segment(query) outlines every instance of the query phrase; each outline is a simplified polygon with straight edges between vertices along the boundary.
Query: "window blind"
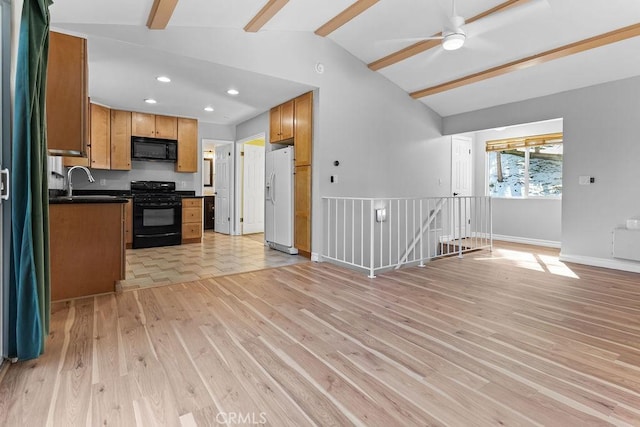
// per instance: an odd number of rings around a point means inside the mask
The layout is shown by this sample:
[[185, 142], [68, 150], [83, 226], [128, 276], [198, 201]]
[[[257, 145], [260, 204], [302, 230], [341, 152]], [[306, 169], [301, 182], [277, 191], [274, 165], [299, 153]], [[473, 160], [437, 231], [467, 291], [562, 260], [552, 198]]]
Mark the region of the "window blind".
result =
[[555, 133], [520, 137], [486, 141], [486, 150], [487, 152], [511, 150], [529, 147], [534, 147], [552, 144], [563, 143], [563, 133], [559, 133]]

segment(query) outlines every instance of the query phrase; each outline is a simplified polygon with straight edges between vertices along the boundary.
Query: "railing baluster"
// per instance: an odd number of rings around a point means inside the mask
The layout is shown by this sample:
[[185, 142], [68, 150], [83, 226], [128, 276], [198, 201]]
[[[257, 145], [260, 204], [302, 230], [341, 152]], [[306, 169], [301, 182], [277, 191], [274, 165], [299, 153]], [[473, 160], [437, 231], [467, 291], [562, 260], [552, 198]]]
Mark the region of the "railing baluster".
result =
[[375, 271], [374, 258], [375, 244], [374, 246], [375, 240], [375, 228], [374, 230], [375, 222], [375, 207], [374, 202], [375, 201], [371, 200], [370, 205], [370, 247], [370, 271], [369, 278], [375, 278], [374, 271]]
[[364, 200], [361, 200], [361, 243], [360, 247], [361, 247], [360, 261], [363, 266], [364, 264], [364, 217], [365, 219], [364, 212]]
[[346, 261], [347, 257], [346, 245], [347, 223], [347, 200], [344, 200], [343, 205], [343, 248], [342, 246], [344, 260]]

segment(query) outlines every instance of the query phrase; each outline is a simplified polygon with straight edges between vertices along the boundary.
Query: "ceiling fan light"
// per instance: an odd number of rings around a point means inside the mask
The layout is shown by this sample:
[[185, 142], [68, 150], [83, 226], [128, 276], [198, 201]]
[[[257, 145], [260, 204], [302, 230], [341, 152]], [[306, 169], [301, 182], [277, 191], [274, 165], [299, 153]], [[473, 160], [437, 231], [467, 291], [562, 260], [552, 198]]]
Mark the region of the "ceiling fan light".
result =
[[462, 47], [464, 44], [466, 37], [465, 33], [451, 33], [446, 35], [445, 35], [442, 41], [442, 45], [444, 49], [449, 51], [456, 50]]

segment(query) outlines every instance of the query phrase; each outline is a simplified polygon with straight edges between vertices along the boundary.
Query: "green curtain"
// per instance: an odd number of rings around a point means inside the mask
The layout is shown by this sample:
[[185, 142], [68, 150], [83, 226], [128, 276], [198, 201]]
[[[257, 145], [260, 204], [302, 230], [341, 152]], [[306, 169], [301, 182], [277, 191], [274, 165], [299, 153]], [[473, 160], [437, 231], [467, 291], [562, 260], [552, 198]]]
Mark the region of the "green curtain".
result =
[[12, 198], [11, 219], [12, 223], [10, 307], [8, 355], [22, 360], [38, 357], [44, 350], [44, 344], [49, 328], [50, 307], [48, 189], [45, 101], [49, 34], [49, 0], [24, 0], [20, 26], [14, 109], [12, 148]]

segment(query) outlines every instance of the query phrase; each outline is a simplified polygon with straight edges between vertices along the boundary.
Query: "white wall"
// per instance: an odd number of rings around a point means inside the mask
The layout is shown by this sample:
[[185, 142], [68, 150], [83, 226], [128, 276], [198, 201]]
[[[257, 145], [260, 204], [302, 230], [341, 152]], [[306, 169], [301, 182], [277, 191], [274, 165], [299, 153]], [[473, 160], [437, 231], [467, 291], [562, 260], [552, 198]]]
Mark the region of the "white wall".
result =
[[[603, 266], [640, 271], [639, 264], [612, 259], [612, 232], [615, 227], [623, 225], [628, 217], [640, 214], [640, 145], [638, 141], [638, 124], [640, 120], [640, 76], [618, 81], [445, 118], [444, 131], [451, 134], [506, 125], [538, 121], [559, 117], [563, 117], [564, 148], [561, 252], [563, 259]], [[587, 186], [580, 186], [577, 179], [582, 175], [595, 176], [595, 183]]]
[[[561, 238], [561, 222], [562, 212], [561, 199], [551, 199], [531, 198], [527, 199], [505, 198], [493, 198], [492, 202], [493, 222], [493, 232], [500, 239], [560, 247]], [[475, 195], [487, 195], [487, 157], [485, 149], [486, 141], [491, 140], [559, 132], [562, 132], [562, 119], [549, 121], [533, 123], [518, 126], [508, 127], [502, 131], [492, 130], [481, 131], [475, 133], [474, 160], [474, 177]]]

